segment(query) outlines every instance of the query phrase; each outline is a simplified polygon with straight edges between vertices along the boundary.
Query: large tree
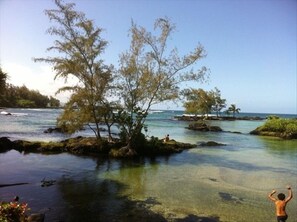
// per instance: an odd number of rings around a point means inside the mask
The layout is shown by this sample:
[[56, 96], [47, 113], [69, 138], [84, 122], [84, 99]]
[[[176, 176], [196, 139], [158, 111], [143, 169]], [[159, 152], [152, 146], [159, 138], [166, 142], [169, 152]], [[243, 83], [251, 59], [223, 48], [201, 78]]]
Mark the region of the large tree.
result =
[[168, 50], [168, 40], [176, 27], [166, 18], [160, 18], [155, 21], [154, 31], [158, 34], [154, 35], [143, 27], [138, 26], [133, 22], [130, 30], [131, 36], [131, 42], [130, 49], [120, 56], [120, 67], [119, 72], [121, 80], [120, 87], [124, 110], [122, 113], [119, 123], [121, 127], [122, 133], [124, 133], [127, 146], [125, 148], [129, 152], [135, 152], [136, 146], [133, 142], [141, 136], [147, 114], [152, 105], [171, 100], [177, 99], [179, 95], [180, 83], [187, 81], [195, 81], [202, 82], [206, 76], [207, 70], [205, 67], [198, 69], [193, 65], [206, 55], [204, 48], [200, 44], [196, 46], [193, 51], [183, 56], [179, 56], [178, 52], [176, 48]]
[[70, 99], [66, 105], [63, 113], [58, 119], [58, 124], [71, 133], [80, 129], [86, 124], [93, 130], [98, 140], [101, 140], [101, 136], [99, 123], [101, 122], [103, 115], [106, 111], [107, 98], [112, 80], [112, 71], [113, 67], [105, 65], [103, 61], [100, 57], [106, 48], [108, 42], [101, 38], [102, 29], [95, 26], [91, 20], [87, 19], [83, 12], [74, 11], [75, 4], [64, 4], [59, 0], [55, 0], [57, 9], [46, 10], [45, 13], [56, 25], [48, 29], [48, 33], [59, 38], [55, 41], [53, 46], [48, 48], [48, 51], [59, 52], [52, 57], [42, 58], [36, 58], [35, 61], [47, 62], [51, 64], [56, 74], [55, 78], [61, 77], [67, 80], [70, 76], [74, 77], [78, 80], [78, 84], [62, 87], [58, 92], [68, 91], [72, 92]]

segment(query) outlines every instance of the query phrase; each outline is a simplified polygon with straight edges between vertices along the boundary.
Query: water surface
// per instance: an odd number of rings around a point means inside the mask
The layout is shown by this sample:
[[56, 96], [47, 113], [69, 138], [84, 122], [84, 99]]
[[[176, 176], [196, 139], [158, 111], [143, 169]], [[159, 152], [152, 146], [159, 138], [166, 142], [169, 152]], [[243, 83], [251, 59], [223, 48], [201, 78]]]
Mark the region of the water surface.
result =
[[[145, 158], [130, 160], [110, 160], [86, 157], [79, 157], [64, 153], [55, 155], [29, 154], [20, 153], [13, 150], [0, 154], [0, 184], [25, 182], [30, 184], [25, 185], [0, 188], [0, 200], [10, 201], [14, 195], [19, 195], [22, 201], [28, 202], [33, 212], [45, 212], [47, 221], [146, 221], [176, 221], [180, 218], [184, 221], [206, 217], [218, 218], [222, 221], [238, 222], [243, 221], [275, 221], [273, 202], [268, 201], [267, 194], [273, 189], [287, 194], [285, 186], [291, 183], [294, 193], [297, 189], [296, 179], [297, 175], [297, 140], [288, 141], [272, 138], [252, 136], [247, 133], [260, 125], [264, 121], [252, 121], [212, 122], [211, 124], [220, 126], [226, 131], [238, 131], [242, 134], [228, 133], [200, 133], [185, 129], [188, 123], [171, 120], [175, 113], [153, 113], [148, 122], [149, 134], [161, 137], [169, 133], [170, 137], [180, 141], [195, 143], [206, 141], [216, 141], [227, 145], [216, 147], [198, 147], [169, 157]], [[65, 137], [59, 134], [44, 134], [40, 132], [54, 125], [58, 110], [12, 110], [23, 114], [2, 118], [0, 124], [0, 136], [10, 136], [14, 138], [34, 138], [44, 140], [58, 140]], [[297, 201], [294, 197], [286, 209], [289, 215], [289, 221], [297, 221]], [[48, 187], [42, 187], [40, 182], [43, 178], [56, 180], [55, 185]], [[83, 131], [82, 135], [87, 135], [88, 131]]]

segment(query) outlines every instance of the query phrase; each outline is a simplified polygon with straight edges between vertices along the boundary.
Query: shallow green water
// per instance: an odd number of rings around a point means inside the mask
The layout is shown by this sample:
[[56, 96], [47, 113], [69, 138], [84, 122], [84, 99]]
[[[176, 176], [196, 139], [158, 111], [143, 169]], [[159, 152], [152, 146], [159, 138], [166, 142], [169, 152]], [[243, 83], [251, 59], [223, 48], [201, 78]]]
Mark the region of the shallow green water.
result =
[[[149, 135], [161, 137], [169, 133], [171, 138], [185, 142], [198, 143], [204, 141], [216, 141], [227, 145], [218, 147], [199, 147], [168, 157], [149, 158], [133, 160], [108, 160], [79, 157], [67, 154], [50, 155], [32, 154], [21, 154], [13, 150], [6, 153], [0, 153], [0, 184], [27, 182], [27, 185], [0, 188], [0, 199], [7, 201], [16, 195], [20, 195], [22, 201], [28, 202], [33, 212], [45, 212], [47, 221], [179, 221], [189, 221], [193, 218], [215, 216], [221, 221], [235, 222], [246, 221], [262, 222], [275, 221], [273, 202], [268, 201], [267, 194], [273, 189], [286, 193], [285, 185], [291, 184], [296, 197], [286, 206], [289, 217], [288, 222], [297, 221], [297, 140], [287, 141], [277, 139], [253, 136], [247, 134], [263, 122], [256, 121], [212, 122], [211, 124], [220, 126], [226, 131], [237, 131], [243, 134], [227, 133], [199, 133], [185, 129], [187, 123], [175, 121], [163, 116], [155, 115], [149, 120]], [[40, 182], [44, 177], [58, 181], [52, 187], [42, 187]], [[44, 127], [34, 125], [34, 129]], [[11, 133], [8, 126], [5, 132]]]

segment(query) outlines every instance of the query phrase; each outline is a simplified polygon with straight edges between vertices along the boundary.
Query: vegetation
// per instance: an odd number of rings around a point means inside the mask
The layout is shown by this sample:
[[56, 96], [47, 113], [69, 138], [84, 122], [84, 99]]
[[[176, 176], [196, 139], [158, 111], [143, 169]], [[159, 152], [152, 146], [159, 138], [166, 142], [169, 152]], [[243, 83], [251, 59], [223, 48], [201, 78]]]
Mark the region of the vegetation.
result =
[[126, 146], [127, 151], [135, 152], [136, 143], [134, 144], [137, 138], [141, 138], [141, 135], [148, 112], [152, 105], [171, 100], [177, 99], [179, 94], [179, 83], [187, 81], [195, 81], [202, 82], [206, 76], [207, 70], [204, 66], [199, 70], [195, 70], [191, 68], [196, 62], [205, 57], [205, 52], [203, 47], [199, 45], [191, 52], [184, 56], [179, 56], [175, 47], [168, 52], [168, 41], [176, 27], [166, 18], [160, 18], [155, 21], [154, 31], [158, 34], [154, 35], [143, 27], [138, 26], [133, 22], [130, 30], [131, 36], [131, 41], [130, 50], [120, 55], [120, 67], [119, 71], [120, 85], [119, 89], [124, 110], [119, 123], [122, 132], [125, 136]]
[[78, 80], [78, 84], [74, 86], [66, 86], [58, 90], [58, 92], [68, 91], [72, 92], [71, 98], [66, 105], [63, 113], [58, 119], [58, 125], [70, 133], [80, 130], [86, 124], [92, 129], [97, 139], [101, 141], [100, 127], [99, 125], [106, 113], [106, 109], [110, 108], [109, 103], [107, 99], [110, 95], [110, 91], [112, 88], [111, 83], [113, 79], [112, 74], [113, 67], [105, 65], [99, 57], [104, 51], [107, 45], [107, 41], [103, 40], [100, 36], [102, 29], [95, 27], [92, 21], [87, 19], [83, 13], [74, 10], [74, 4], [64, 4], [59, 0], [54, 1], [58, 9], [46, 10], [45, 12], [49, 19], [57, 25], [48, 29], [48, 34], [57, 36], [59, 39], [54, 42], [54, 46], [48, 48], [48, 51], [55, 51], [60, 53], [56, 56], [44, 58], [36, 58], [35, 61], [44, 62], [52, 64], [56, 74], [55, 78], [64, 78], [66, 81], [68, 77], [73, 76]]
[[179, 92], [179, 83], [186, 81], [195, 81], [202, 82], [206, 76], [207, 70], [204, 66], [199, 71], [191, 68], [195, 63], [205, 56], [205, 52], [202, 46], [198, 45], [193, 51], [182, 57], [179, 56], [175, 48], [167, 52], [167, 42], [176, 27], [166, 18], [157, 19], [155, 23], [155, 30], [159, 35], [154, 35], [143, 27], [139, 27], [133, 22], [130, 30], [131, 36], [131, 44], [129, 50], [121, 54], [119, 68], [116, 73], [112, 66], [105, 65], [100, 57], [107, 45], [107, 41], [103, 40], [100, 36], [102, 29], [95, 27], [92, 21], [87, 19], [83, 13], [74, 10], [75, 4], [62, 4], [61, 0], [55, 0], [57, 9], [45, 11], [46, 15], [57, 25], [50, 28], [47, 33], [59, 37], [47, 51], [57, 51], [59, 56], [43, 58], [36, 58], [35, 61], [51, 63], [56, 73], [56, 78], [60, 77], [66, 80], [70, 76], [74, 76], [78, 81], [78, 85], [62, 87], [58, 92], [71, 91], [72, 93], [63, 113], [58, 119], [58, 125], [68, 132], [72, 133], [88, 125], [93, 131], [98, 141], [102, 141], [99, 125], [104, 122], [107, 126], [110, 140], [112, 139], [110, 129], [115, 122], [119, 128], [122, 142], [126, 144], [123, 148], [127, 153], [136, 154], [136, 149], [142, 147], [143, 143], [147, 142], [143, 134], [147, 114], [152, 105], [165, 101], [177, 99]]
[[272, 116], [267, 119], [267, 120], [264, 124], [253, 131], [252, 130], [251, 134], [259, 135], [274, 136], [283, 138], [288, 139], [292, 139], [297, 138], [297, 119], [288, 119]]
[[226, 99], [221, 99], [221, 94], [219, 89], [215, 88], [214, 90], [209, 91], [209, 92], [202, 89], [186, 89], [182, 91], [182, 95], [188, 100], [184, 103], [185, 110], [186, 108], [186, 113], [207, 115], [211, 113], [211, 112], [215, 112], [217, 116], [218, 117], [222, 109], [226, 107]]
[[27, 217], [26, 213], [29, 209], [27, 208], [27, 204], [21, 204], [17, 202], [9, 202], [11, 203], [4, 202], [0, 202], [0, 221], [3, 222], [24, 222], [28, 221], [28, 217]]
[[234, 119], [236, 113], [240, 113], [238, 112], [242, 109], [236, 107], [236, 105], [234, 104], [230, 104], [232, 105], [228, 108], [227, 113], [229, 113], [227, 114], [232, 113]]
[[35, 90], [31, 90], [29, 89], [25, 86], [18, 87], [11, 84], [6, 83], [4, 88], [1, 88], [0, 101], [0, 107], [24, 108], [38, 108], [55, 107], [59, 107], [60, 105], [60, 101], [51, 96], [49, 97], [41, 94], [39, 91]]

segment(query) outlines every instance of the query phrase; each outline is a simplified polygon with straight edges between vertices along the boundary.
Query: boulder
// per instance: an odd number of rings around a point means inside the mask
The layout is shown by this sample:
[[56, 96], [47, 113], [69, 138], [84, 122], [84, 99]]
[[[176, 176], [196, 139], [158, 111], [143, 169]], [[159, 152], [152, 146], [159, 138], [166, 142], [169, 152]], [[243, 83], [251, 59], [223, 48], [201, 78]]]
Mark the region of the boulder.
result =
[[40, 213], [34, 213], [36, 214], [31, 214], [28, 218], [28, 222], [43, 222], [45, 218], [45, 215]]

